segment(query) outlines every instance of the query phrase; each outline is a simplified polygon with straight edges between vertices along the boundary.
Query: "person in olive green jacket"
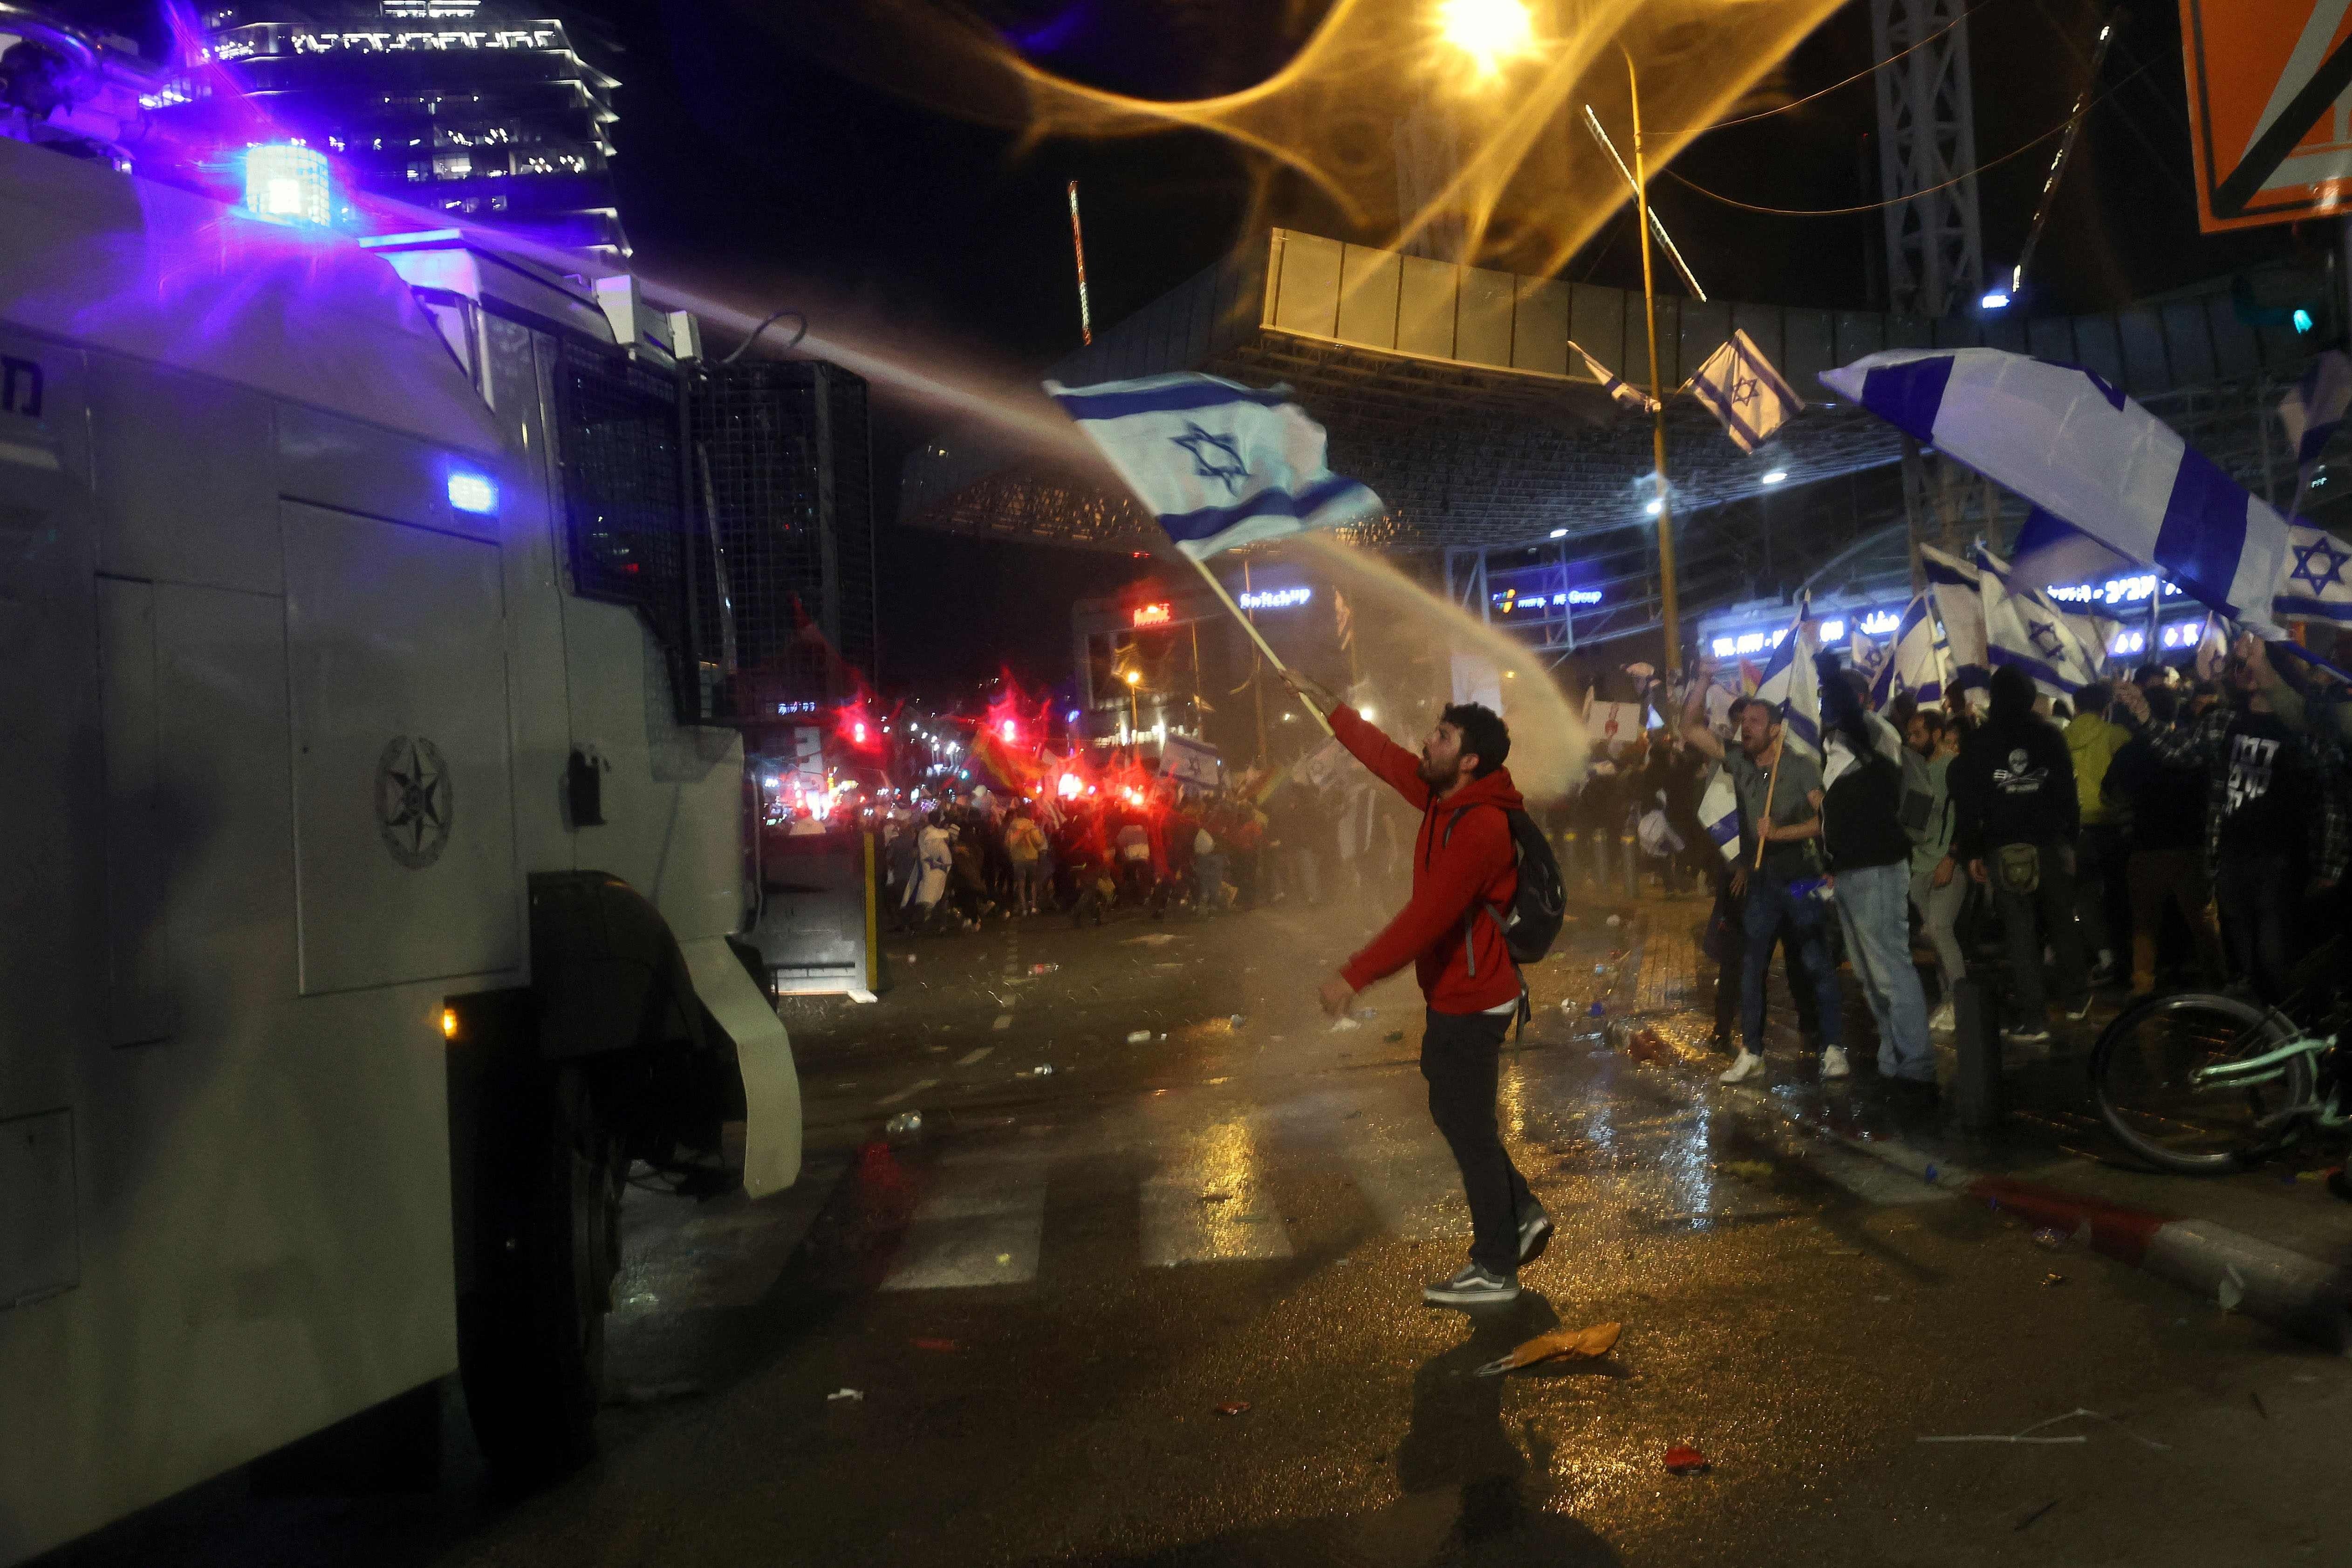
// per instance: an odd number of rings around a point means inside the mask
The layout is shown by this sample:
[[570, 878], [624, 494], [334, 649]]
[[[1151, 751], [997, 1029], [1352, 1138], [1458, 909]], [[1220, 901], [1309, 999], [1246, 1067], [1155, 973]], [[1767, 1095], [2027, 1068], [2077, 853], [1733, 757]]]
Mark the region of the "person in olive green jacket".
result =
[[2077, 845], [2077, 914], [2087, 949], [2094, 953], [2093, 984], [2111, 983], [2119, 977], [2116, 954], [2130, 951], [2127, 928], [2118, 941], [2116, 927], [2130, 919], [2122, 883], [2128, 855], [2125, 829], [2100, 792], [2113, 757], [2134, 734], [2109, 716], [2116, 701], [2110, 686], [2096, 681], [2081, 689], [2074, 696], [2075, 715], [2064, 725], [2064, 737], [2073, 761], [2083, 823]]

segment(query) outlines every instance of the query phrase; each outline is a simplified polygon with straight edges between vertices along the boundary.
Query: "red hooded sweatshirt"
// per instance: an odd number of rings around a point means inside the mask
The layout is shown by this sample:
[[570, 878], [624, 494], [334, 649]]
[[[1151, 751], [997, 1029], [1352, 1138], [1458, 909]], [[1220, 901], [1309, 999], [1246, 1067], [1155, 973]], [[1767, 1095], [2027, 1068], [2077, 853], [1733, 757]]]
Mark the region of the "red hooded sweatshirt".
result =
[[1403, 910], [1339, 971], [1347, 984], [1359, 992], [1411, 963], [1430, 1008], [1456, 1016], [1483, 1012], [1517, 999], [1522, 985], [1496, 921], [1478, 912], [1478, 904], [1492, 903], [1506, 914], [1517, 889], [1516, 864], [1507, 811], [1523, 804], [1507, 768], [1471, 781], [1440, 801], [1418, 775], [1419, 759], [1343, 704], [1329, 715], [1335, 735], [1360, 761], [1424, 813], [1413, 852], [1412, 897]]

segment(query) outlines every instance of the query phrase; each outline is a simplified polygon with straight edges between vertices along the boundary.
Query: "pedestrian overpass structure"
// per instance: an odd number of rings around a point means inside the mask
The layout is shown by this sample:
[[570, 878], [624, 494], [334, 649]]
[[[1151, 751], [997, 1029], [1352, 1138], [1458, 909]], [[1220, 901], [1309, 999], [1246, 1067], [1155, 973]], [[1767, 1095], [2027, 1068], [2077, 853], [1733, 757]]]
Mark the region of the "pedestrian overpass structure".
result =
[[[1659, 619], [1649, 416], [1614, 404], [1570, 342], [1638, 387], [1651, 383], [1642, 295], [1633, 291], [1448, 263], [1277, 228], [1182, 284], [1045, 373], [1069, 386], [1195, 370], [1260, 386], [1286, 382], [1329, 433], [1331, 467], [1371, 485], [1389, 510], [1350, 536], [1381, 552], [1443, 555], [1447, 583], [1462, 601], [1552, 654], [1652, 629]], [[2127, 391], [2255, 492], [2277, 497], [2294, 468], [2269, 412], [2337, 324], [2323, 320], [2304, 334], [2225, 280], [2104, 314], [1940, 318], [1662, 297], [1657, 301], [1660, 383], [1672, 394], [1734, 330], [1745, 331], [1811, 405], [1753, 455], [1742, 453], [1691, 396], [1668, 396], [1669, 465], [1685, 616], [1807, 584], [1822, 591], [1855, 587], [1853, 573], [1906, 574], [1909, 530], [1953, 541], [2000, 531], [2004, 500], [1990, 485], [1914, 452], [1894, 428], [1829, 394], [1819, 373], [1885, 348], [1990, 346], [2084, 366]], [[1132, 499], [1094, 477], [1008, 447], [975, 426], [945, 432], [908, 458], [902, 476], [901, 521], [962, 533], [1121, 551], [1150, 548], [1157, 530]]]

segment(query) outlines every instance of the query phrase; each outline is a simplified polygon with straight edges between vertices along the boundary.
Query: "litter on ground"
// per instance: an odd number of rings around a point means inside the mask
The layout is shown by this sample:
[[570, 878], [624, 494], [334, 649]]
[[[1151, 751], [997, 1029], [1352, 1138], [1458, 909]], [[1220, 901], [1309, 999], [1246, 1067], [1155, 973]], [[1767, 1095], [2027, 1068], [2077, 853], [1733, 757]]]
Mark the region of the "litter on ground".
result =
[[1555, 1360], [1592, 1360], [1607, 1354], [1622, 1335], [1622, 1322], [1606, 1322], [1580, 1329], [1557, 1329], [1525, 1342], [1506, 1355], [1475, 1369], [1475, 1376], [1496, 1376], [1510, 1371]]

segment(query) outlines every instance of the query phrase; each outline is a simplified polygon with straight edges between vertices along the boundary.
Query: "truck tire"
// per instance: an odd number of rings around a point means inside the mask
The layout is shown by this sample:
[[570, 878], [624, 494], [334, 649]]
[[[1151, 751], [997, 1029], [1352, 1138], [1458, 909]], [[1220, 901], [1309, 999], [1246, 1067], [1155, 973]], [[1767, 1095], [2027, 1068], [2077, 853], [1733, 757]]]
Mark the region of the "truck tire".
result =
[[492, 1134], [513, 1157], [498, 1161], [499, 1180], [481, 1194], [482, 1276], [459, 1305], [460, 1368], [473, 1428], [493, 1471], [511, 1481], [529, 1485], [569, 1473], [593, 1455], [593, 1418], [602, 1401], [605, 1319], [619, 1257], [619, 1215], [625, 1169], [619, 1136], [600, 1113], [587, 1077], [576, 1065], [533, 1071], [503, 1107], [511, 1113]]

